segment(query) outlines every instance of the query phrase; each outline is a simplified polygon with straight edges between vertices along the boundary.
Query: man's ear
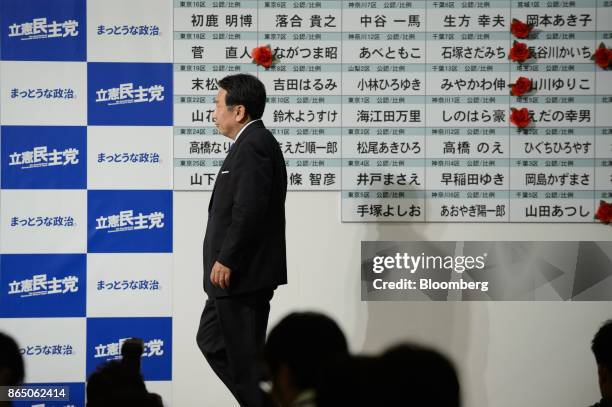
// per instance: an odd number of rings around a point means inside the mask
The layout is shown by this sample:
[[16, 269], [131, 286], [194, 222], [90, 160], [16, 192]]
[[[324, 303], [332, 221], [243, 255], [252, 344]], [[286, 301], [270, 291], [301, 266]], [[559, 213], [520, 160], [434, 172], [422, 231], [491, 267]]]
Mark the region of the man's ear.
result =
[[236, 106], [237, 112], [236, 120], [239, 122], [248, 122], [249, 120], [249, 115], [247, 114], [245, 106], [241, 105], [237, 105], [239, 106]]

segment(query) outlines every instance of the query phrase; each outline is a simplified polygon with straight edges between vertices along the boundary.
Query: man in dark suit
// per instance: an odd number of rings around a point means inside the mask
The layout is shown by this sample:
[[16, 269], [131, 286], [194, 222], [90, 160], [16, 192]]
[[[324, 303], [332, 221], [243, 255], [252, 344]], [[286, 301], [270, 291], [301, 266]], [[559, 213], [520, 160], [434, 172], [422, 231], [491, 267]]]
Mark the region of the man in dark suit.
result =
[[266, 93], [264, 85], [252, 75], [238, 74], [220, 79], [213, 119], [220, 133], [235, 141], [218, 173], [208, 208], [208, 220], [203, 249], [204, 289], [208, 296], [200, 321], [196, 342], [212, 368], [242, 406], [260, 406], [268, 403], [258, 385], [261, 378], [258, 356], [264, 344], [271, 299], [275, 288], [287, 282], [285, 239], [285, 217], [284, 208], [287, 180], [285, 163], [278, 143], [261, 121], [265, 105]]

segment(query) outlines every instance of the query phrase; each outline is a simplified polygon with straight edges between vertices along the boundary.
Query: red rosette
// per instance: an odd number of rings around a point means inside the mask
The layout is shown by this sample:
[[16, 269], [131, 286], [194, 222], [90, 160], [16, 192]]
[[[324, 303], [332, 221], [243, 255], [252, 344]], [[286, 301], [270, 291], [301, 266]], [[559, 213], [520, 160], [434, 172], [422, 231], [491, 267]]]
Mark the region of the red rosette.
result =
[[269, 45], [265, 45], [261, 46], [252, 49], [252, 58], [253, 58], [252, 62], [258, 65], [262, 66], [266, 69], [268, 69], [277, 61]]
[[608, 69], [610, 66], [610, 62], [612, 58], [612, 50], [608, 49], [602, 42], [599, 47], [596, 49], [591, 58], [600, 68], [604, 69]]
[[527, 108], [522, 108], [518, 109], [512, 108], [510, 116], [510, 122], [516, 126], [520, 129], [527, 127], [531, 123], [531, 119], [529, 111]]
[[601, 200], [598, 208], [595, 215], [595, 218], [604, 223], [608, 223], [612, 222], [612, 203], [609, 203], [605, 201]]
[[510, 28], [511, 33], [517, 38], [524, 39], [528, 37], [532, 30], [532, 25], [527, 24], [517, 19], [513, 19]]
[[530, 51], [526, 43], [518, 42], [514, 42], [509, 54], [509, 58], [513, 61], [521, 63], [525, 61], [530, 58]]
[[514, 84], [511, 84], [511, 89], [510, 91], [511, 95], [519, 97], [532, 90], [533, 85], [532, 80], [526, 77], [519, 77]]

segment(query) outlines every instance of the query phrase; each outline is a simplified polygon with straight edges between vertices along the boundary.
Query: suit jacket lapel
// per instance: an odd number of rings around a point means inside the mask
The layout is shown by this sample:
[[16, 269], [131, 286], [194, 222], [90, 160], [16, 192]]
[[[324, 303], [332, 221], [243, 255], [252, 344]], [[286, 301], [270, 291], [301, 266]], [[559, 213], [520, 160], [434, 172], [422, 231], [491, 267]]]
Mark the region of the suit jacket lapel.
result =
[[212, 205], [216, 188], [216, 181], [223, 168], [228, 166], [233, 156], [237, 149], [239, 144], [244, 140], [247, 135], [255, 129], [265, 127], [262, 120], [258, 120], [254, 122], [250, 122], [244, 130], [238, 139], [231, 147], [222, 165], [221, 166], [217, 175], [209, 203], [208, 210], [209, 214], [212, 207]]

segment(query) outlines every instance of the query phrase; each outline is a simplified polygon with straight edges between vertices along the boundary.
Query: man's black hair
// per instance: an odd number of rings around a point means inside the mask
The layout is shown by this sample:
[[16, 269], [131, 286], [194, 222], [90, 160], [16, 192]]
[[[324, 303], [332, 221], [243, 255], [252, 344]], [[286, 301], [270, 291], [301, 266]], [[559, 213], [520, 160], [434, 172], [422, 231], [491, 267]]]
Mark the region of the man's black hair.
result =
[[289, 314], [272, 329], [265, 344], [263, 353], [264, 359], [272, 375], [276, 375], [282, 363], [289, 368], [294, 385], [301, 389], [314, 388], [319, 380], [322, 369], [335, 359], [345, 357], [349, 354], [346, 338], [337, 324], [330, 318], [320, 313], [308, 312]]
[[266, 91], [264, 85], [259, 79], [252, 75], [246, 74], [237, 74], [224, 77], [219, 82], [219, 86], [226, 91], [225, 104], [229, 107], [240, 105], [244, 106], [247, 114], [251, 120], [259, 119], [263, 116], [266, 100]]
[[597, 364], [604, 366], [612, 371], [612, 319], [605, 322], [594, 336], [591, 348], [594, 354]]

